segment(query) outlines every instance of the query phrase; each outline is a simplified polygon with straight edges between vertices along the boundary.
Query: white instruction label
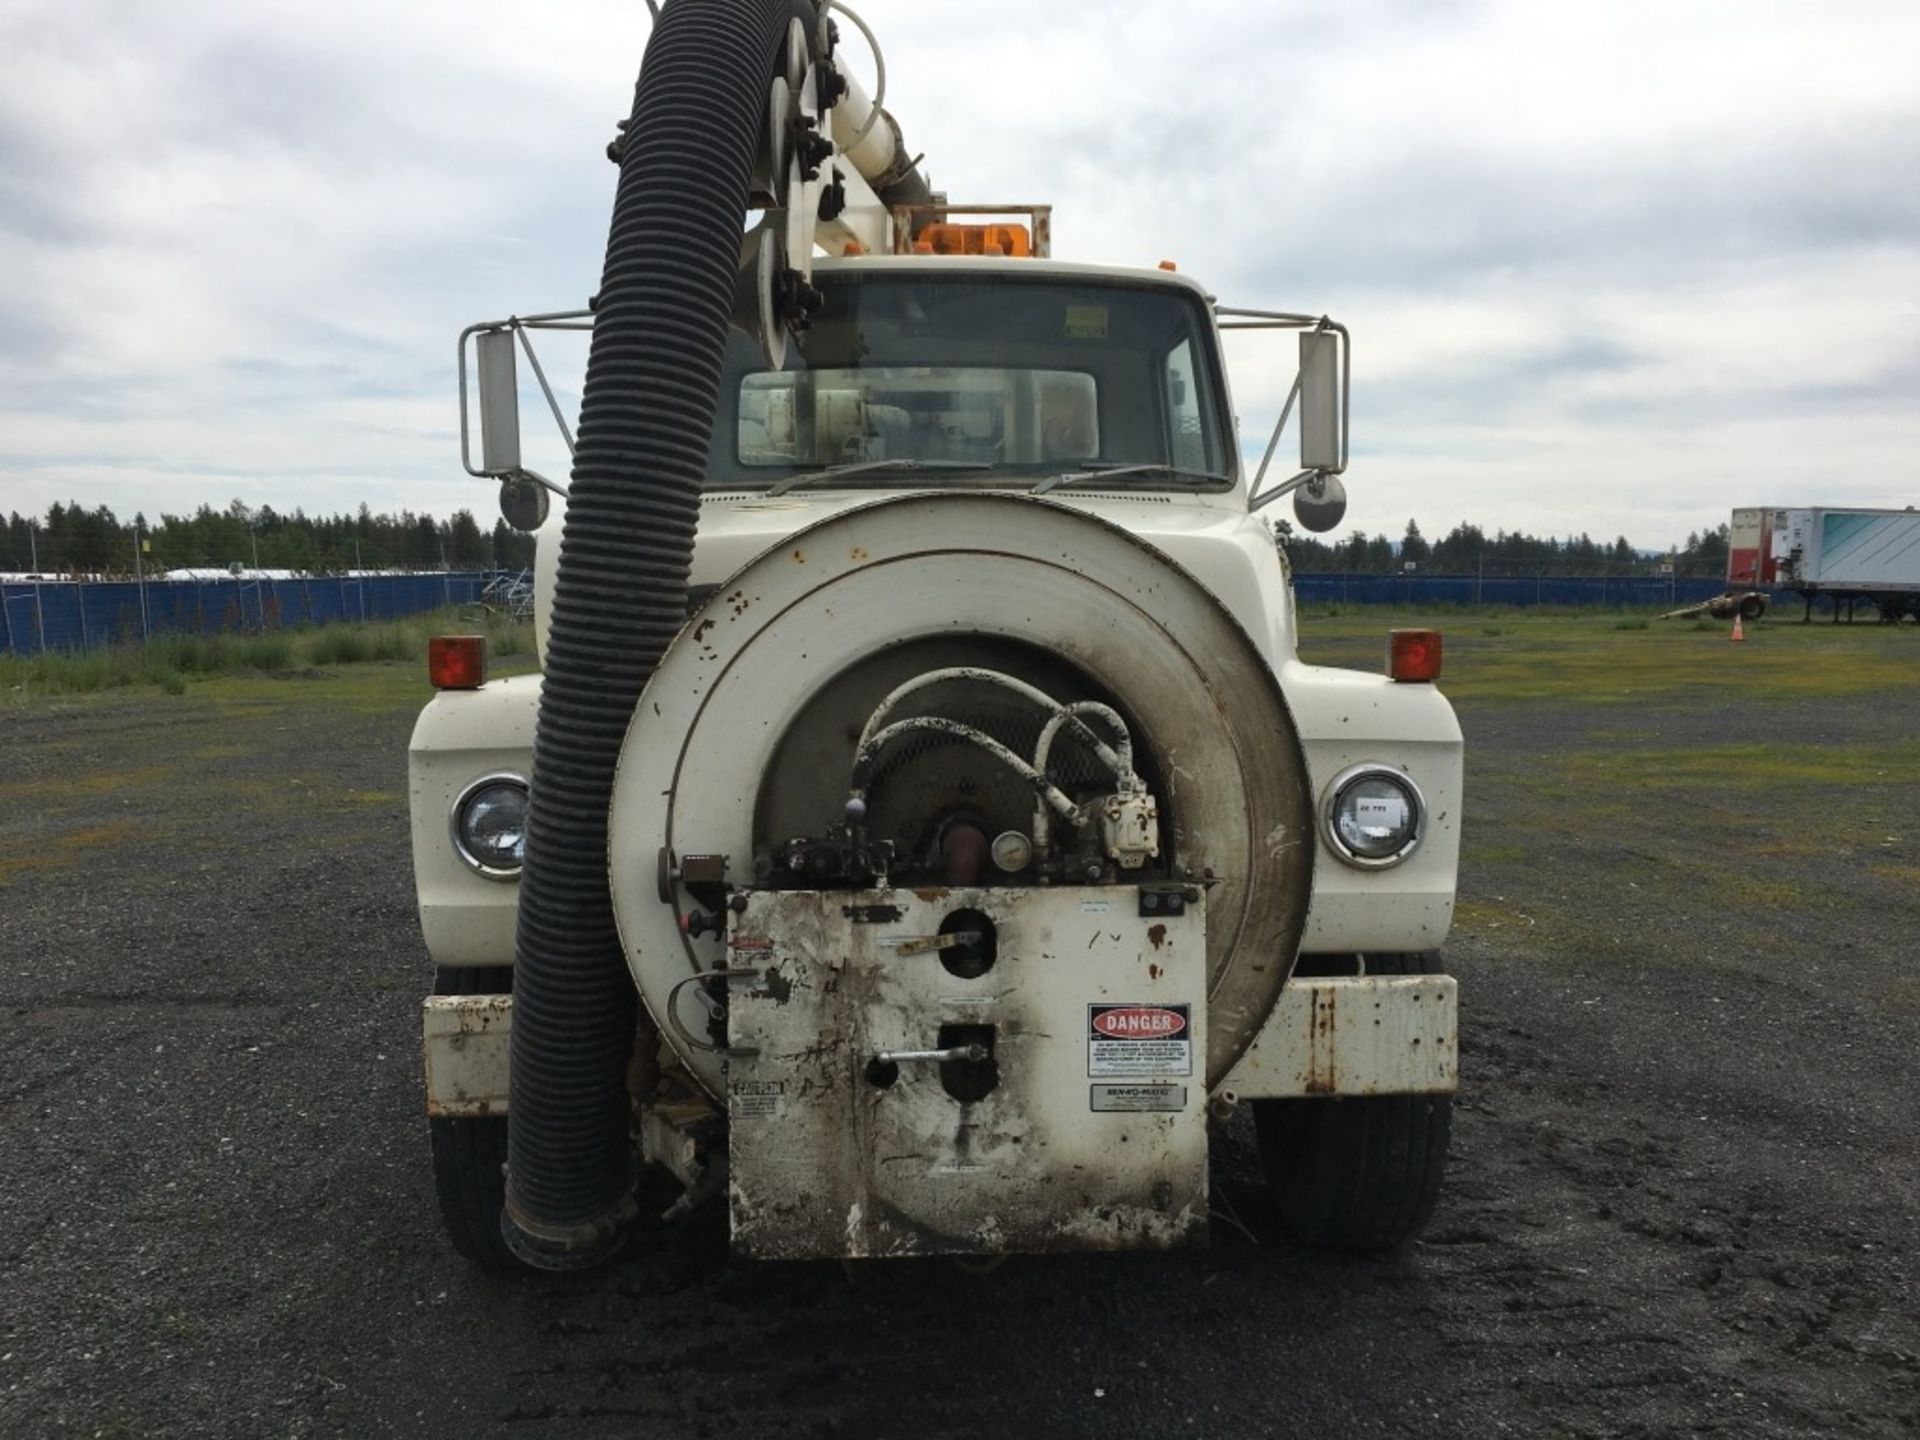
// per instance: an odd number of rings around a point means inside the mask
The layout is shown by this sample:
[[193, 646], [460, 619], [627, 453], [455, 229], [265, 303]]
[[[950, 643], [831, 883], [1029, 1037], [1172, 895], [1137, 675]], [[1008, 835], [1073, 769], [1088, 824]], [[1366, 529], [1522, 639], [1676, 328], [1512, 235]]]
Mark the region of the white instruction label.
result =
[[729, 1087], [732, 1114], [737, 1117], [768, 1117], [776, 1113], [784, 1092], [784, 1081], [737, 1080]]
[[1187, 1087], [1183, 1085], [1163, 1084], [1108, 1084], [1095, 1084], [1090, 1087], [1090, 1109], [1097, 1113], [1179, 1112], [1186, 1108]]
[[1188, 1004], [1089, 1004], [1088, 1073], [1090, 1078], [1186, 1077], [1192, 1075], [1191, 1008]]

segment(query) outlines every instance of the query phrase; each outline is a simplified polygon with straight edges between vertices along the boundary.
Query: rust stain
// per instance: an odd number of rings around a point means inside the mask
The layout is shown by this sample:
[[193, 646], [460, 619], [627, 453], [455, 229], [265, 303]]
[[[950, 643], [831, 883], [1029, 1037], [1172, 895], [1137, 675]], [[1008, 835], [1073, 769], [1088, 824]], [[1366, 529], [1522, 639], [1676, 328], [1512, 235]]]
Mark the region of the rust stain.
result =
[[850, 560], [857, 562], [864, 562], [868, 557], [868, 550], [863, 546], [854, 546], [849, 553]]
[[1304, 1088], [1308, 1094], [1322, 1095], [1337, 1093], [1337, 1079], [1334, 1057], [1334, 1038], [1336, 1027], [1335, 1001], [1331, 992], [1316, 992], [1309, 1016], [1309, 1041], [1308, 1070]]
[[1149, 963], [1149, 978], [1156, 981], [1163, 973], [1158, 965]]
[[948, 889], [944, 887], [928, 887], [916, 889], [913, 893], [921, 900], [929, 903], [933, 903], [946, 899], [949, 893]]
[[795, 548], [792, 552], [792, 558], [795, 564], [806, 564], [806, 559], [803, 549]]
[[1161, 948], [1165, 943], [1167, 928], [1164, 924], [1157, 923], [1149, 927], [1147, 935], [1150, 944], [1156, 949]]

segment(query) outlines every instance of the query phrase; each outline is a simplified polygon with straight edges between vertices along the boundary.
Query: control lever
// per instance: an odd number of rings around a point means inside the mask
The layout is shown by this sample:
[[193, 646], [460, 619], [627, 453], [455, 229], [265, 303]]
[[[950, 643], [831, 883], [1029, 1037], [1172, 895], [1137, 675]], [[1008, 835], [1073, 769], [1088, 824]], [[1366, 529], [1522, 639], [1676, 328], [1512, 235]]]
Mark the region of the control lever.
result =
[[877, 943], [895, 950], [902, 956], [907, 956], [938, 952], [974, 944], [983, 939], [982, 932], [976, 930], [921, 936], [883, 938]]
[[873, 1057], [875, 1064], [896, 1064], [904, 1062], [928, 1062], [933, 1063], [966, 1062], [981, 1063], [992, 1057], [987, 1045], [975, 1043], [938, 1049], [881, 1051]]

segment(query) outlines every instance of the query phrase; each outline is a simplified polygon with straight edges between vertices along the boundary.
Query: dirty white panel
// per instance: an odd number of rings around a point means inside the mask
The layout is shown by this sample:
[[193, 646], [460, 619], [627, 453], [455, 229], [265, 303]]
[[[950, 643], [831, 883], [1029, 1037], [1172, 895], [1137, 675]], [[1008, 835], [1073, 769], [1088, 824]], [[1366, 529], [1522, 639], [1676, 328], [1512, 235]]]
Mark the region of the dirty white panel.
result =
[[1332, 1095], [1360, 1095], [1452, 1092], [1458, 1088], [1457, 983], [1451, 976], [1332, 977], [1292, 980], [1254, 1043], [1228, 1077], [1222, 1092], [1239, 1099]]
[[435, 1117], [479, 1117], [504, 1115], [507, 1109], [509, 1051], [512, 1008], [511, 995], [431, 996], [423, 1001], [423, 1045], [428, 1114]]
[[[728, 965], [758, 969], [759, 979], [732, 981], [729, 1005], [730, 1210], [735, 1249], [752, 1257], [781, 1258], [1173, 1247], [1204, 1242], [1207, 1219], [1205, 904], [1198, 897], [1176, 914], [1143, 915], [1132, 887], [1026, 889], [752, 893], [732, 920]], [[953, 975], [934, 944], [943, 926], [979, 934], [972, 911], [992, 925], [996, 952], [991, 968], [976, 976]], [[879, 1055], [949, 1049], [966, 1042], [991, 1044], [991, 1089], [978, 1062], [902, 1058], [875, 1063]]]

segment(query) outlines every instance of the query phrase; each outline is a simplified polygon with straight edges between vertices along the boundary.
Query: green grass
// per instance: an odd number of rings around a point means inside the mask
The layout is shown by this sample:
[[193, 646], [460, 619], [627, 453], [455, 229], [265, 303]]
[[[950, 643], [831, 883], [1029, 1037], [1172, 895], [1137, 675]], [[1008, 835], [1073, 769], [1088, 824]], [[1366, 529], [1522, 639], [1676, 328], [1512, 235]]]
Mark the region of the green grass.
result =
[[[1379, 673], [1389, 628], [1438, 627], [1446, 638], [1441, 690], [1460, 708], [1468, 735], [1467, 800], [1456, 933], [1497, 953], [1528, 958], [1691, 955], [1714, 965], [1797, 964], [1816, 934], [1860, 924], [1911, 925], [1920, 914], [1920, 868], [1913, 859], [1920, 790], [1920, 736], [1900, 728], [1920, 672], [1920, 626], [1800, 624], [1797, 614], [1745, 625], [1746, 643], [1731, 643], [1731, 621], [1670, 620], [1602, 612], [1452, 616], [1381, 609], [1302, 618], [1297, 642], [1302, 660]], [[1920, 1009], [1920, 980], [1884, 1001]]]
[[280, 675], [385, 662], [417, 662], [424, 656], [427, 638], [437, 634], [486, 632], [493, 661], [512, 660], [532, 653], [531, 626], [489, 617], [483, 624], [454, 612], [433, 612], [396, 621], [331, 625], [293, 630], [206, 636], [169, 634], [153, 636], [146, 645], [128, 644], [82, 652], [0, 657], [0, 693], [28, 696], [75, 695], [111, 690], [156, 688], [169, 695], [183, 695], [190, 684], [219, 676]]
[[1463, 709], [1484, 703], [1547, 701], [1622, 704], [1690, 702], [1706, 690], [1743, 704], [1764, 705], [1812, 699], [1859, 697], [1920, 682], [1920, 626], [1841, 625], [1778, 619], [1748, 624], [1745, 644], [1730, 643], [1730, 621], [1663, 621], [1602, 611], [1567, 614], [1506, 611], [1497, 626], [1482, 624], [1483, 614], [1453, 616], [1378, 607], [1363, 613], [1301, 615], [1298, 648], [1303, 661], [1378, 672], [1386, 630], [1401, 627], [1439, 628], [1446, 639], [1441, 689]]
[[4, 888], [28, 872], [73, 869], [104, 852], [111, 853], [137, 839], [154, 837], [155, 832], [131, 821], [115, 821], [68, 831], [49, 838], [38, 836], [0, 839], [0, 888]]
[[1718, 794], [1739, 791], [1773, 792], [1785, 787], [1843, 787], [1859, 785], [1920, 784], [1920, 738], [1874, 743], [1800, 745], [1746, 741], [1681, 749], [1575, 750], [1551, 766], [1550, 783], [1561, 791], [1602, 795], [1618, 792], [1622, 785], [1660, 789], [1698, 789]]

